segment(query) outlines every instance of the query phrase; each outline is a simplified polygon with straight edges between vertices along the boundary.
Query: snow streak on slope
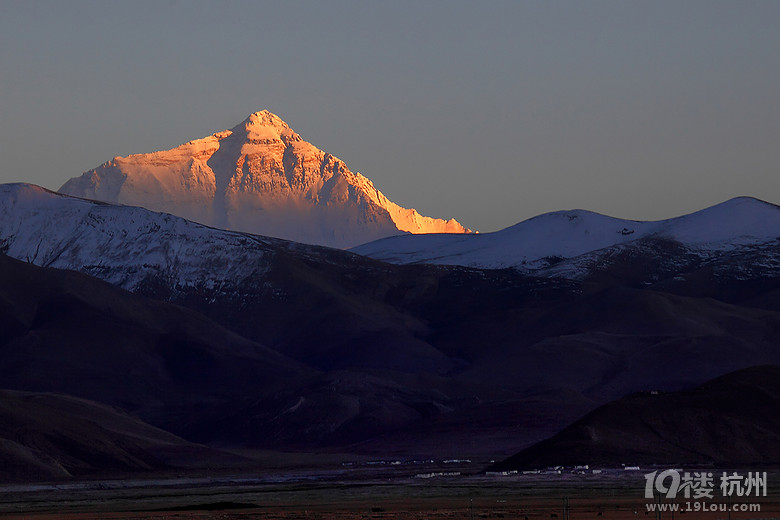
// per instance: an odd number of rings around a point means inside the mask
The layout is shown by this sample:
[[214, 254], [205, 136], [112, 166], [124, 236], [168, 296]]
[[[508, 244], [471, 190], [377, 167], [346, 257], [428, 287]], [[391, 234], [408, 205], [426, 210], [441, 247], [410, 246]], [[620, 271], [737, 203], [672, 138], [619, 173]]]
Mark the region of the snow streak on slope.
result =
[[740, 197], [692, 214], [668, 220], [645, 222], [623, 220], [581, 210], [561, 211], [538, 216], [497, 232], [474, 235], [455, 235], [445, 234], [390, 237], [353, 248], [352, 252], [394, 263], [424, 263], [447, 264], [483, 268], [503, 268], [510, 267], [532, 269], [545, 268], [556, 261], [572, 258], [621, 244], [626, 244], [645, 238], [657, 238], [674, 240], [689, 248], [711, 251], [728, 250], [739, 246], [759, 244], [780, 238], [780, 207], [749, 197]]
[[73, 196], [144, 207], [157, 211], [164, 211], [204, 224], [303, 242], [338, 247], [349, 247], [372, 240], [405, 232], [418, 233], [444, 232], [461, 233], [470, 231], [453, 219], [445, 220], [422, 216], [416, 210], [403, 208], [390, 201], [363, 174], [351, 172], [342, 161], [305, 141], [277, 116], [266, 110], [253, 114], [234, 128], [186, 143], [172, 150], [118, 157], [65, 183], [59, 191]]
[[110, 205], [57, 194], [36, 186], [24, 184], [0, 184], [0, 250], [10, 256], [42, 266], [82, 271], [132, 291], [152, 273], [162, 277], [174, 286], [197, 286], [211, 289], [265, 271], [270, 257], [283, 241], [241, 233], [214, 229], [167, 214], [157, 213], [141, 208]]

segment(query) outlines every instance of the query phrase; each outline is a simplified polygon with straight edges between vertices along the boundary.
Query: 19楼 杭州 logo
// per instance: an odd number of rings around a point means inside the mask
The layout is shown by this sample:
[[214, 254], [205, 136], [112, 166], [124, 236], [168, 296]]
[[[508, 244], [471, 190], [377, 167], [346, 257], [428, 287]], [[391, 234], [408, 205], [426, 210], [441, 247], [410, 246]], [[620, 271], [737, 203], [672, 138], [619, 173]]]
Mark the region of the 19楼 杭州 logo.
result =
[[[660, 472], [656, 471], [644, 475], [646, 480], [645, 489], [645, 498], [653, 499], [656, 492], [670, 499], [680, 497], [698, 499], [714, 499], [716, 491], [715, 476], [710, 472], [684, 472], [674, 469], [669, 469]], [[724, 471], [718, 478], [718, 490], [721, 497], [732, 497], [767, 496], [767, 473], [749, 472], [745, 475], [734, 472], [730, 474]]]

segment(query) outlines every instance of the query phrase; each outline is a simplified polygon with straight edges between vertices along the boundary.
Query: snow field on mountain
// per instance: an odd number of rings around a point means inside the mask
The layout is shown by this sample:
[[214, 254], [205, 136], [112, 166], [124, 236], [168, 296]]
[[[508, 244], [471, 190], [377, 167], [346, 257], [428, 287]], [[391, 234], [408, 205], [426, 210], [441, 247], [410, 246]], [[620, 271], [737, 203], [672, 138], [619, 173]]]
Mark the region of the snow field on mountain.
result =
[[551, 261], [571, 258], [621, 244], [625, 244], [649, 237], [674, 240], [689, 248], [713, 251], [725, 251], [735, 247], [762, 243], [780, 238], [780, 207], [749, 197], [740, 197], [691, 214], [667, 220], [647, 222], [624, 220], [582, 210], [560, 211], [537, 216], [497, 232], [465, 235], [436, 234], [432, 235], [407, 235], [382, 239], [353, 248], [353, 252], [392, 263], [429, 263], [484, 268], [504, 268], [509, 267], [533, 269], [548, 266]]

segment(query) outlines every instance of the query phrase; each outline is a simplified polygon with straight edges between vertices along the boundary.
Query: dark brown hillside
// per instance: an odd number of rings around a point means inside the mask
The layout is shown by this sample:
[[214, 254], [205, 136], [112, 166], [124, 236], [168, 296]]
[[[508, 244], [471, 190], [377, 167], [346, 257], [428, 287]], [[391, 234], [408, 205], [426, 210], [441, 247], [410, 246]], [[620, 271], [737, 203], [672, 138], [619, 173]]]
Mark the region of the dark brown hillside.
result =
[[239, 457], [188, 442], [176, 436], [151, 426], [117, 409], [94, 402], [60, 394], [36, 393], [0, 390], [0, 482], [50, 481], [74, 478], [92, 478], [178, 470], [188, 466], [228, 466], [244, 462]]
[[723, 376], [691, 390], [670, 393], [658, 392], [645, 392], [633, 394], [598, 408], [552, 437], [526, 449], [490, 468], [498, 471], [556, 466], [590, 465], [616, 467], [625, 464], [695, 465], [710, 464], [726, 467], [749, 465], [780, 465], [780, 366], [762, 366], [742, 370]]
[[199, 415], [208, 409], [225, 405], [240, 396], [265, 394], [316, 373], [272, 350], [238, 336], [191, 310], [137, 296], [106, 283], [79, 273], [37, 267], [0, 255], [0, 378], [2, 387], [28, 391], [65, 393], [121, 407], [160, 426], [181, 431], [186, 424], [197, 423]]

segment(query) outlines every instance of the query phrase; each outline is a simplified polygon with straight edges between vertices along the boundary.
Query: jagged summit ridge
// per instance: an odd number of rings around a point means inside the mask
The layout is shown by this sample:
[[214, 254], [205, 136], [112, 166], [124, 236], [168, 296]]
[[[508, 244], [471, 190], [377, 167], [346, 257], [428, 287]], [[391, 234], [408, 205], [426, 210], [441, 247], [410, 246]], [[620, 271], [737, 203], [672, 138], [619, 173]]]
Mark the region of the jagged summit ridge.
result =
[[157, 211], [164, 211], [207, 225], [283, 238], [296, 241], [338, 247], [350, 247], [373, 240], [402, 233], [462, 233], [471, 231], [453, 219], [446, 220], [422, 216], [416, 210], [404, 208], [392, 202], [361, 174], [350, 171], [344, 162], [307, 142], [276, 114], [263, 110], [252, 114], [233, 128], [191, 141], [170, 150], [118, 157], [65, 183], [60, 189], [62, 193], [106, 202], [140, 206]]

